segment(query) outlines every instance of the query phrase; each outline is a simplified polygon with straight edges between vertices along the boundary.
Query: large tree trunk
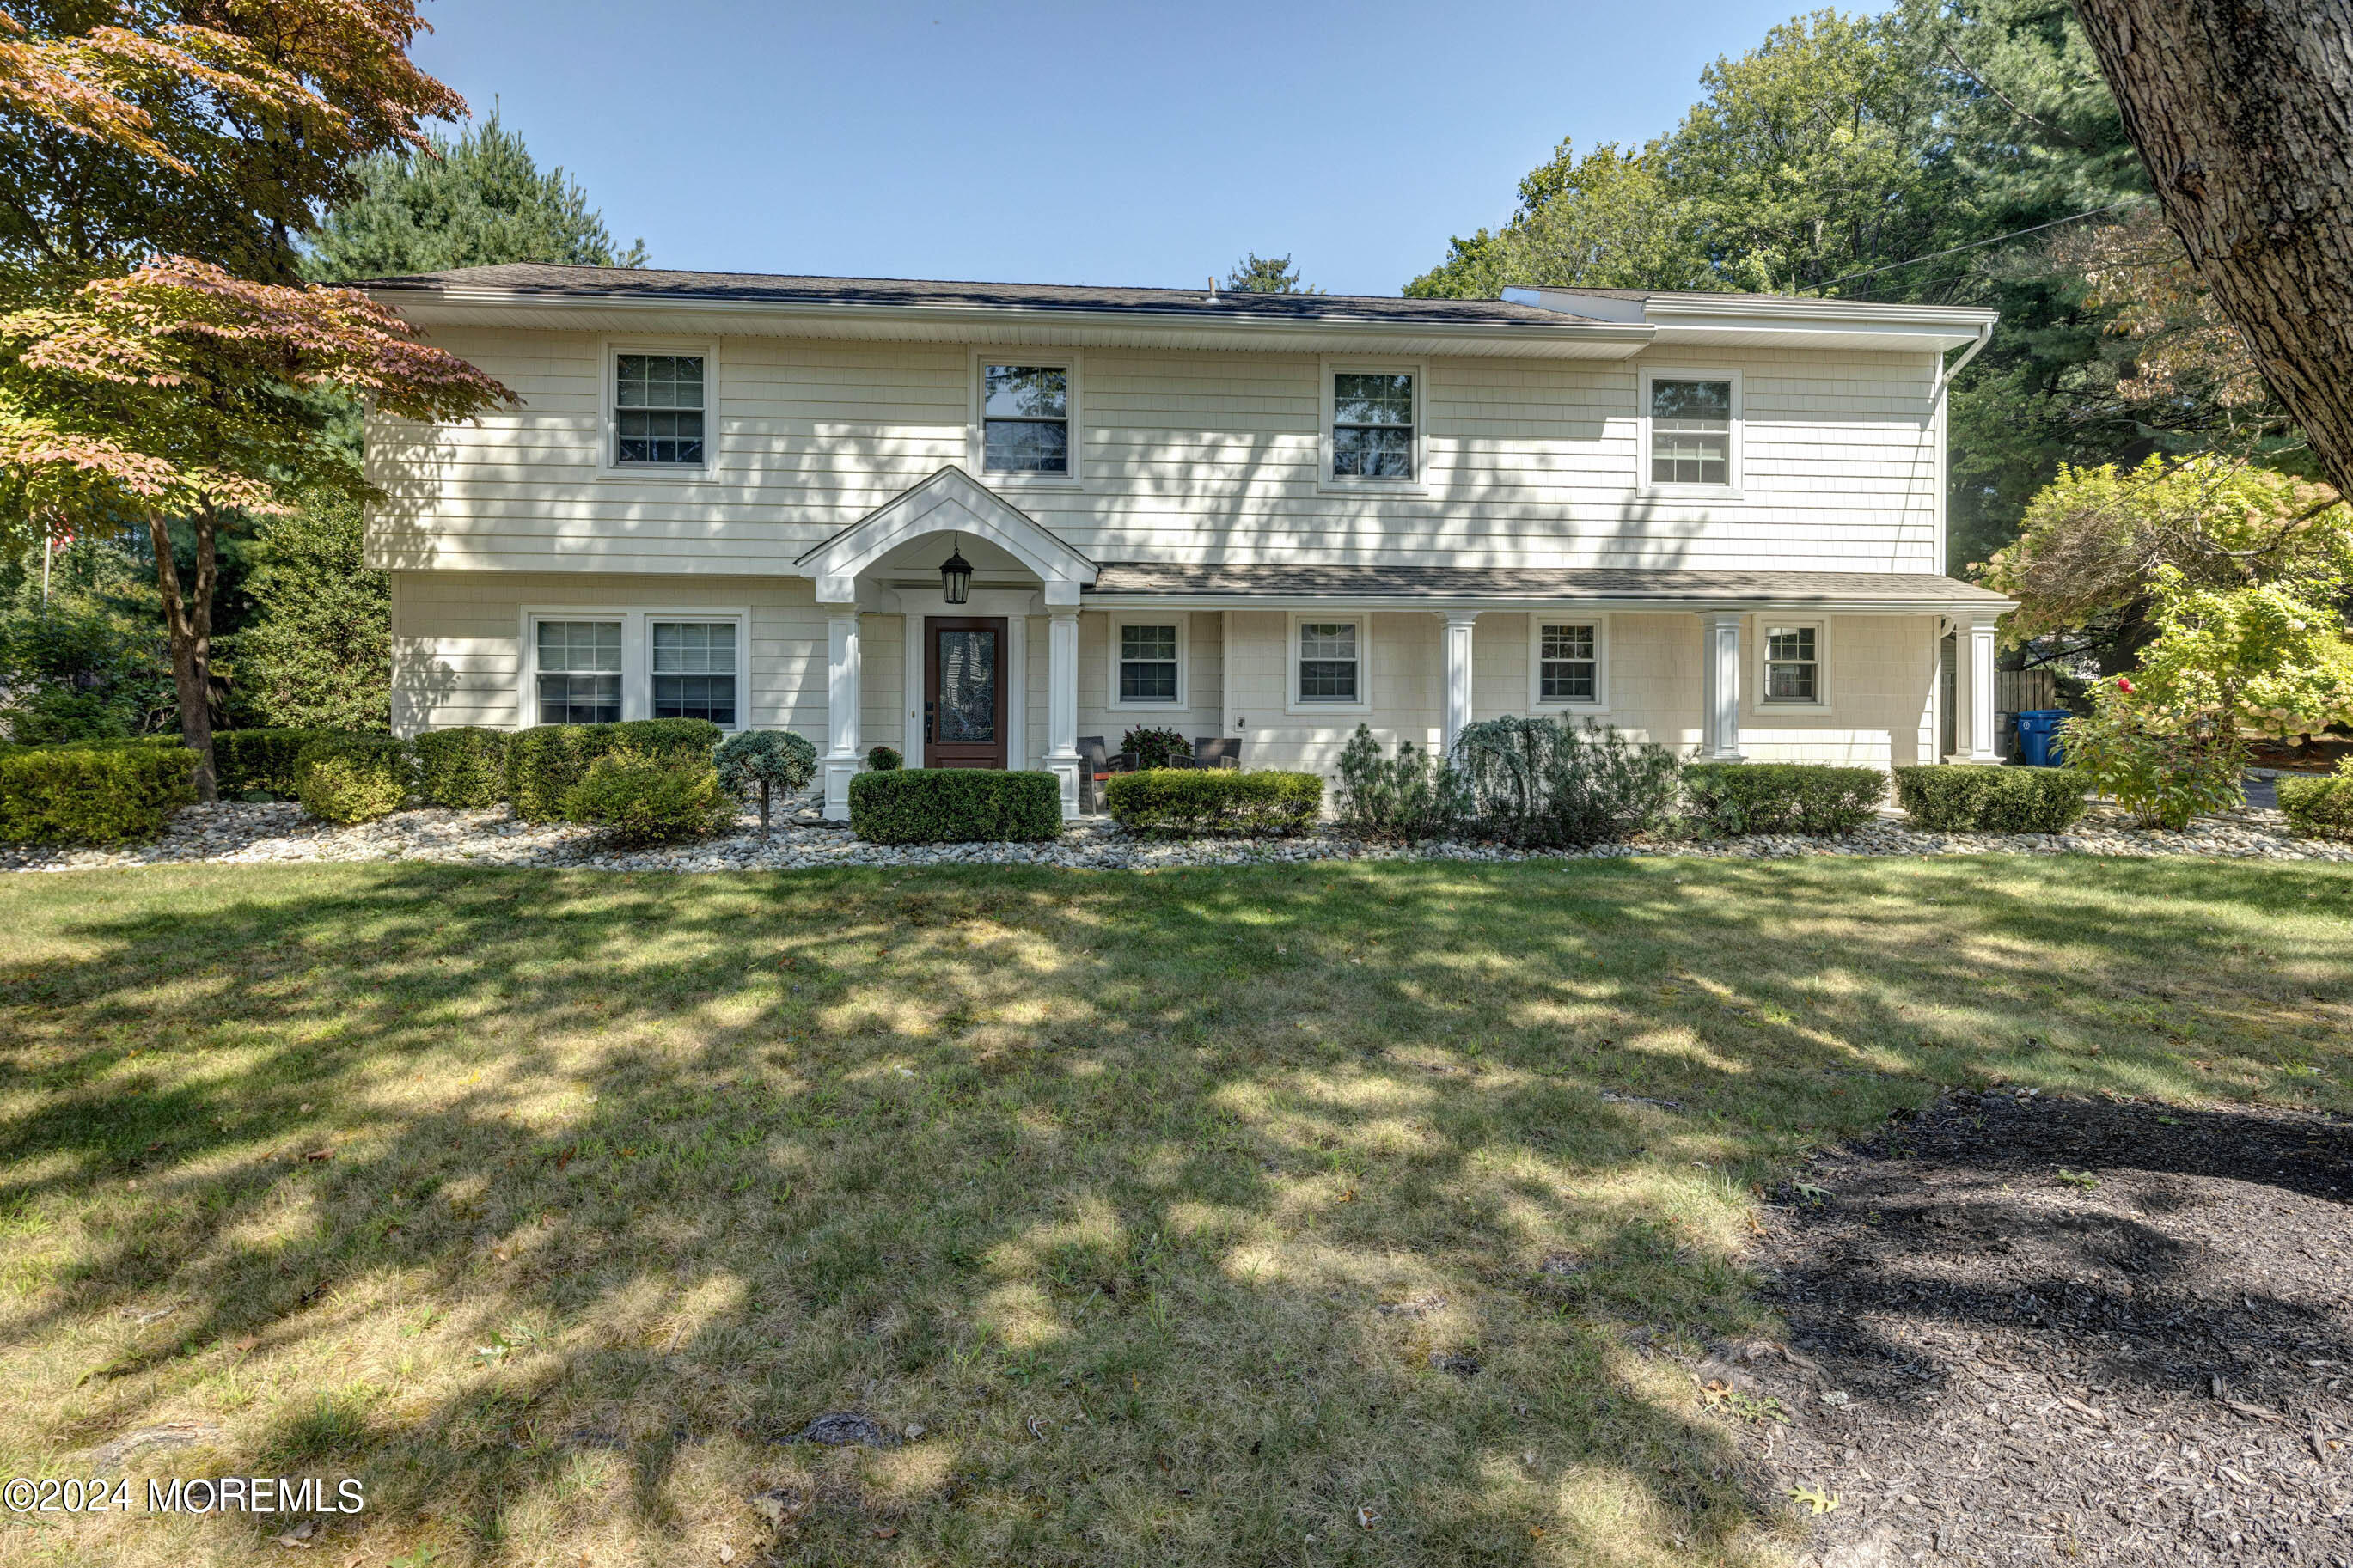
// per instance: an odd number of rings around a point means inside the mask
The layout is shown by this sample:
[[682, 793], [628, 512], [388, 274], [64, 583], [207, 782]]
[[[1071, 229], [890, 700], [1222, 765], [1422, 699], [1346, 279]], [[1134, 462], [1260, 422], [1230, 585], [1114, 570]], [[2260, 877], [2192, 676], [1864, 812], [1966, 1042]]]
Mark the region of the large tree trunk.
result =
[[200, 510], [193, 521], [196, 542], [195, 576], [191, 589], [184, 594], [167, 521], [151, 511], [148, 518], [171, 656], [184, 743], [198, 755], [193, 781], [200, 802], [212, 803], [218, 800], [209, 710], [210, 686], [209, 658], [213, 600], [216, 576], [217, 518], [209, 510]]
[[2336, 488], [2353, 495], [2353, 0], [2076, 0], [2077, 12], [2119, 104], [2125, 127], [2147, 164], [2170, 221], [2200, 275], [2310, 441]]

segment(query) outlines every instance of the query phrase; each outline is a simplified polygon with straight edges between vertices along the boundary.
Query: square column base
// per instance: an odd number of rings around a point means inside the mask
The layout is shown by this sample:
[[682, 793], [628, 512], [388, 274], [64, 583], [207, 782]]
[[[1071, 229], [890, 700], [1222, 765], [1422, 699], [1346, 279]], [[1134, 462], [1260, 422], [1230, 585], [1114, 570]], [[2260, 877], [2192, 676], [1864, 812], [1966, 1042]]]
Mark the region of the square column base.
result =
[[849, 780], [864, 770], [862, 759], [855, 757], [842, 758], [828, 756], [821, 763], [824, 795], [823, 817], [828, 821], [848, 821], [850, 816], [849, 795]]
[[1062, 820], [1069, 821], [1080, 816], [1080, 772], [1084, 763], [1080, 758], [1050, 758], [1045, 763], [1046, 770], [1056, 775], [1061, 804]]

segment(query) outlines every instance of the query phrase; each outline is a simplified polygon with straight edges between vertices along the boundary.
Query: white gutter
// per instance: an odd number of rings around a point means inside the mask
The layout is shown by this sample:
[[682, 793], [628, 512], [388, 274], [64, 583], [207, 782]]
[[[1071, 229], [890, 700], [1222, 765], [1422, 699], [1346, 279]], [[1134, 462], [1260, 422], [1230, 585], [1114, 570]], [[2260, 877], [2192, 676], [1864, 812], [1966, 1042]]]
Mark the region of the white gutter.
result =
[[1957, 361], [1947, 367], [1943, 363], [1941, 354], [1939, 374], [1932, 391], [1931, 406], [1932, 410], [1944, 395], [1951, 382], [1968, 363], [1986, 347], [1992, 334], [1994, 322], [1987, 321], [1978, 327], [1975, 339], [1967, 347]]

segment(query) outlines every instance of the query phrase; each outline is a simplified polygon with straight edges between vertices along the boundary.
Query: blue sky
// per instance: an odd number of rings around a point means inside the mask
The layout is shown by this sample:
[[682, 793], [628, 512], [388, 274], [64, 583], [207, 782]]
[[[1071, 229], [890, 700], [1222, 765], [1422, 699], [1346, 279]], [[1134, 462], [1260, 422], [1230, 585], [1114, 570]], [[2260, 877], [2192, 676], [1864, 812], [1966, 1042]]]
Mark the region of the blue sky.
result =
[[656, 265], [714, 269], [1191, 287], [1250, 250], [1293, 254], [1309, 281], [1338, 292], [1389, 293], [1444, 257], [1446, 237], [1504, 217], [1517, 180], [1558, 141], [1646, 140], [1679, 121], [1708, 61], [1754, 47], [1794, 0], [1696, 0], [1682, 5], [1273, 4], [1261, 6], [903, 4], [721, 4], [712, 0], [447, 0], [423, 8], [436, 30], [415, 53], [483, 114], [494, 100], [543, 164], [559, 163], [584, 184], [620, 240], [643, 236]]

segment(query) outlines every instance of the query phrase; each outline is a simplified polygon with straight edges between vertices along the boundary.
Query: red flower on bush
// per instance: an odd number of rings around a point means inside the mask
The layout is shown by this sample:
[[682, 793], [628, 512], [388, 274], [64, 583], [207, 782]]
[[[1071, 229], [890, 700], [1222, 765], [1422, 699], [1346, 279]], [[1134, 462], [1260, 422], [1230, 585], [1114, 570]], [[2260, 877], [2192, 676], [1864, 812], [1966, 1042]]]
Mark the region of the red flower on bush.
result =
[[2131, 694], [2136, 690], [2127, 678], [2120, 675], [2116, 679], [2116, 684], [2118, 690], [2126, 694]]

